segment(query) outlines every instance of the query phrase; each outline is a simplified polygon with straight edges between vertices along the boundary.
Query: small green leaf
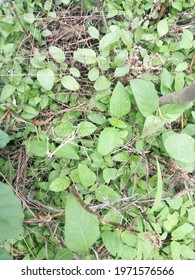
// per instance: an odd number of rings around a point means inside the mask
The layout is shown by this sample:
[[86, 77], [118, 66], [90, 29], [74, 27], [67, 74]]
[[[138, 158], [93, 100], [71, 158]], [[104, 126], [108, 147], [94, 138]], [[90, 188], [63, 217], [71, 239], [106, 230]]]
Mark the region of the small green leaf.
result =
[[99, 47], [100, 52], [105, 50], [108, 49], [108, 50], [112, 49], [112, 48], [116, 43], [117, 42], [119, 41], [120, 37], [120, 30], [116, 30], [116, 31], [111, 32], [107, 34], [100, 40]]
[[109, 88], [111, 84], [111, 82], [105, 77], [107, 76], [102, 76], [104, 75], [100, 76], [99, 76], [96, 81], [94, 85], [95, 90], [98, 91], [105, 90]]
[[82, 183], [84, 187], [88, 187], [92, 186], [95, 182], [96, 180], [96, 176], [94, 172], [89, 169], [86, 165], [80, 164], [78, 166], [79, 175], [81, 182]]
[[68, 248], [72, 251], [79, 254], [79, 255], [88, 253], [89, 250], [98, 239], [100, 234], [99, 229], [99, 222], [97, 218], [93, 215], [85, 210], [80, 204], [74, 196], [68, 196], [66, 200], [65, 214], [65, 241]]
[[173, 241], [172, 241], [170, 246], [171, 250], [172, 260], [180, 260], [180, 258], [181, 246], [179, 242]]
[[47, 68], [46, 69], [42, 69], [37, 72], [37, 78], [40, 84], [43, 88], [47, 90], [51, 90], [54, 84], [54, 74], [52, 70]]
[[65, 190], [69, 187], [70, 183], [70, 181], [69, 177], [65, 176], [67, 177], [61, 177], [54, 179], [51, 183], [49, 187], [50, 190], [54, 192], [60, 192]]
[[127, 92], [122, 83], [118, 82], [113, 91], [112, 95], [110, 99], [110, 109], [111, 115], [115, 116], [119, 118], [120, 118], [130, 112], [130, 100]]
[[100, 40], [99, 39], [99, 30], [93, 26], [89, 26], [88, 31], [89, 34], [92, 38]]
[[113, 168], [105, 168], [103, 171], [103, 177], [105, 181], [105, 182], [109, 184], [110, 180], [115, 180], [117, 176], [117, 169]]
[[88, 77], [90, 81], [94, 81], [98, 79], [97, 78], [99, 77], [99, 69], [97, 68], [92, 68], [88, 73]]
[[31, 24], [35, 21], [35, 17], [33, 13], [25, 13], [23, 16], [24, 20], [30, 24]]
[[75, 79], [75, 78], [69, 75], [66, 76], [61, 79], [61, 81], [62, 85], [67, 89], [72, 91], [76, 91], [80, 89], [80, 85], [79, 84]]
[[10, 138], [8, 134], [1, 130], [0, 131], [0, 148], [1, 148], [5, 147], [10, 140]]
[[94, 50], [86, 48], [82, 49], [79, 49], [74, 52], [73, 57], [76, 61], [86, 64], [92, 64], [96, 63], [96, 54]]
[[10, 84], [6, 84], [3, 88], [1, 93], [0, 100], [3, 101], [9, 98], [14, 92], [16, 88]]
[[99, 137], [98, 146], [98, 152], [102, 155], [106, 155], [113, 151], [113, 150], [116, 146], [119, 140], [119, 136], [118, 132], [115, 128], [111, 128], [107, 127], [101, 133]]
[[192, 208], [187, 210], [188, 212], [188, 218], [191, 223], [195, 225], [195, 207]]
[[162, 19], [164, 20], [159, 21], [157, 25], [157, 29], [159, 36], [160, 37], [161, 37], [167, 34], [168, 32], [168, 24], [166, 19]]
[[84, 121], [80, 123], [78, 129], [78, 131], [77, 132], [79, 137], [84, 137], [92, 134], [97, 128], [95, 125], [90, 122]]
[[96, 199], [100, 202], [104, 202], [108, 200], [109, 202], [113, 202], [117, 201], [120, 197], [118, 193], [113, 190], [112, 188], [105, 185], [101, 185], [101, 186], [97, 188], [95, 192], [96, 195]]
[[189, 259], [187, 260], [195, 260], [195, 253], [190, 247], [185, 245], [186, 244], [182, 244], [181, 247], [181, 254], [184, 258], [185, 260]]
[[178, 72], [186, 70], [188, 67], [188, 63], [187, 62], [183, 62], [183, 63], [178, 64], [175, 70], [176, 71]]
[[59, 48], [55, 46], [50, 46], [49, 49], [49, 53], [55, 61], [59, 63], [63, 63], [65, 59], [65, 55], [63, 51]]
[[176, 229], [171, 233], [173, 240], [180, 240], [185, 238], [187, 234], [191, 233], [193, 231], [194, 227], [191, 225], [187, 223], [184, 224]]
[[160, 204], [163, 192], [163, 184], [161, 171], [159, 163], [157, 159], [156, 158], [157, 168], [157, 189], [156, 196], [154, 202], [154, 203], [151, 210], [154, 212], [157, 208], [158, 209], [159, 204]]
[[130, 50], [132, 46], [133, 40], [133, 36], [132, 32], [131, 32], [128, 30], [126, 30], [122, 29], [121, 32], [121, 38], [123, 42], [127, 47], [128, 50]]
[[158, 104], [159, 102], [157, 93], [152, 82], [139, 79], [132, 79], [131, 82], [130, 82], [133, 93], [134, 96], [138, 107], [143, 116], [147, 117], [148, 116], [152, 115], [152, 113], [156, 111], [158, 107]]
[[45, 157], [46, 155], [47, 149], [47, 145], [46, 141], [40, 140], [41, 141], [35, 140], [26, 140], [24, 143], [26, 147], [27, 153], [31, 156], [35, 155], [36, 156], [41, 157]]

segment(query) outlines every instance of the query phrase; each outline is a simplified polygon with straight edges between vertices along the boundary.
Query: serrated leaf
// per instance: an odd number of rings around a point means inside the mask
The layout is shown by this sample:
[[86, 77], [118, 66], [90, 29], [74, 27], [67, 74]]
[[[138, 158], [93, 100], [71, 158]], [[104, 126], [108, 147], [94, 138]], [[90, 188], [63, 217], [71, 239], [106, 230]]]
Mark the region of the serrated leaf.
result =
[[95, 182], [96, 180], [96, 176], [94, 172], [89, 169], [86, 165], [80, 164], [78, 166], [79, 175], [81, 182], [82, 183], [84, 187], [88, 187], [92, 186]]
[[23, 231], [23, 223], [24, 215], [22, 209], [20, 200], [15, 196], [10, 186], [6, 184], [4, 184], [0, 182], [0, 228], [1, 226], [0, 235], [0, 242], [2, 242], [7, 239], [11, 239], [18, 238], [21, 233], [22, 235]]
[[73, 57], [76, 61], [86, 64], [92, 64], [96, 63], [96, 54], [94, 50], [86, 48], [82, 49], [79, 49], [74, 52]]
[[99, 229], [99, 222], [97, 218], [93, 215], [85, 210], [80, 204], [74, 196], [68, 196], [66, 200], [65, 214], [65, 241], [68, 248], [72, 251], [79, 254], [84, 254], [88, 252], [88, 251], [98, 239], [100, 234]]
[[53, 180], [50, 184], [49, 189], [54, 192], [60, 192], [65, 190], [69, 187], [70, 183], [70, 181], [69, 177], [65, 176], [66, 177], [60, 177]]
[[172, 135], [171, 135], [165, 139], [164, 144], [166, 150], [172, 158], [173, 158], [182, 162], [189, 163], [190, 163], [194, 162], [195, 158], [195, 140], [190, 136], [184, 133], [179, 134], [175, 133]]
[[156, 111], [158, 107], [159, 102], [157, 93], [152, 82], [143, 80], [141, 79], [132, 79], [130, 83], [131, 85], [132, 91], [136, 101], [138, 107], [143, 116], [147, 117], [148, 116], [152, 115], [152, 113]]
[[37, 72], [37, 78], [40, 84], [43, 88], [47, 90], [51, 90], [54, 84], [54, 74], [52, 70], [48, 68], [44, 69], [42, 69]]
[[33, 155], [40, 157], [45, 157], [46, 155], [47, 149], [47, 145], [46, 141], [40, 140], [41, 141], [37, 140], [26, 140], [24, 143], [26, 147], [27, 153], [31, 156], [35, 156]]
[[119, 136], [118, 132], [115, 128], [111, 128], [107, 127], [101, 133], [99, 137], [98, 146], [98, 152], [102, 155], [106, 155], [113, 151], [113, 150], [116, 146], [118, 142], [119, 138]]
[[84, 121], [80, 123], [78, 129], [78, 131], [77, 132], [79, 137], [83, 137], [91, 135], [97, 128], [95, 125], [90, 122], [86, 121]]
[[80, 89], [80, 85], [79, 84], [74, 77], [73, 77], [69, 75], [66, 76], [61, 79], [61, 81], [62, 85], [67, 89], [72, 91], [76, 91]]
[[14, 92], [16, 88], [12, 85], [10, 84], [6, 84], [3, 88], [1, 93], [0, 100], [3, 101], [10, 97]]
[[49, 49], [49, 53], [55, 61], [59, 63], [63, 63], [65, 59], [65, 55], [63, 51], [59, 48], [55, 46], [50, 46]]
[[66, 137], [70, 136], [72, 133], [74, 129], [73, 125], [72, 124], [72, 123], [67, 120], [63, 122], [54, 128], [54, 132], [55, 132], [57, 136]]
[[168, 24], [166, 19], [162, 19], [164, 20], [159, 21], [157, 25], [157, 29], [159, 36], [160, 37], [161, 37], [167, 34], [168, 32]]
[[122, 84], [123, 83], [118, 82], [116, 86], [113, 91], [112, 95], [110, 99], [110, 109], [111, 115], [115, 116], [119, 118], [120, 118], [130, 112], [130, 100], [127, 92], [125, 88]]
[[0, 131], [0, 148], [1, 148], [5, 147], [10, 140], [10, 138], [8, 134], [1, 130]]
[[78, 160], [79, 158], [79, 157], [75, 150], [71, 144], [66, 144], [55, 153], [55, 156], [59, 158], [73, 159]]

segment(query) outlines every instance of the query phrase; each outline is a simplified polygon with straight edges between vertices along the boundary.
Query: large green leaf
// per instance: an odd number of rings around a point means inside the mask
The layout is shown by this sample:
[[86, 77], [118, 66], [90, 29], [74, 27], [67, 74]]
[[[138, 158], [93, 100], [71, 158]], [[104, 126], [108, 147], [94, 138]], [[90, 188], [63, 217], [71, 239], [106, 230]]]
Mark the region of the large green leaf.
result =
[[97, 240], [100, 234], [99, 229], [99, 222], [97, 218], [92, 214], [86, 211], [80, 204], [75, 197], [71, 196], [68, 196], [66, 201], [65, 214], [66, 212], [65, 219], [65, 241], [67, 246], [70, 250], [79, 254], [83, 254], [88, 252], [88, 251], [93, 245]]
[[100, 76], [99, 76], [96, 81], [94, 85], [95, 90], [99, 91], [101, 90], [105, 90], [109, 88], [111, 84], [111, 82], [105, 77], [107, 76], [102, 76], [104, 75]]
[[69, 187], [70, 183], [70, 181], [69, 177], [65, 176], [66, 177], [59, 177], [53, 180], [50, 185], [49, 188], [51, 191], [56, 192], [60, 192], [65, 190]]
[[164, 145], [166, 150], [172, 158], [173, 158], [182, 162], [190, 163], [194, 162], [195, 158], [195, 140], [190, 136], [184, 133], [179, 134], [175, 133], [166, 138], [164, 141]]
[[106, 155], [110, 153], [116, 146], [119, 140], [119, 135], [118, 131], [114, 128], [106, 127], [101, 133], [99, 137], [98, 146], [98, 152], [102, 155]]
[[143, 80], [141, 79], [132, 79], [130, 83], [131, 85], [132, 91], [136, 101], [138, 107], [143, 116], [147, 117], [157, 110], [159, 101], [158, 100], [158, 96], [156, 91], [152, 82]]
[[84, 185], [82, 186], [88, 187], [94, 184], [96, 180], [96, 176], [94, 172], [89, 169], [86, 165], [80, 164], [78, 166], [79, 175], [81, 182]]
[[21, 203], [20, 201], [14, 194], [11, 187], [9, 185], [2, 183], [0, 183], [0, 242], [5, 241], [3, 240], [9, 239], [18, 238], [21, 233], [22, 235], [23, 231], [23, 224], [24, 215], [21, 207]]
[[97, 128], [93, 123], [86, 121], [84, 121], [80, 123], [78, 129], [78, 131], [77, 132], [79, 137], [84, 137], [92, 134]]
[[186, 223], [182, 225], [178, 227], [178, 228], [173, 231], [171, 235], [172, 235], [173, 240], [180, 240], [185, 238], [187, 234], [191, 233], [194, 229], [194, 227], [190, 224]]
[[42, 87], [47, 90], [51, 90], [54, 84], [54, 74], [52, 70], [47, 68], [46, 69], [42, 69], [37, 72], [37, 78]]
[[125, 115], [130, 111], [130, 100], [127, 92], [125, 88], [122, 84], [123, 83], [118, 82], [116, 86], [113, 91], [112, 95], [110, 99], [110, 109], [111, 115], [115, 116], [119, 118], [120, 118]]

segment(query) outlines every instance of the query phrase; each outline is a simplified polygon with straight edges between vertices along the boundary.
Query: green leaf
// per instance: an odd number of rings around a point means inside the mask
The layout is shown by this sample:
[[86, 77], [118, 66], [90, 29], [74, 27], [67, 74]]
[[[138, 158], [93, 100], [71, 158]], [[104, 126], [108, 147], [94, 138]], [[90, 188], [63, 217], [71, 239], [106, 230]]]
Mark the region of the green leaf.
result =
[[12, 260], [13, 258], [5, 249], [1, 249], [0, 247], [0, 260]]
[[99, 222], [97, 218], [93, 215], [85, 210], [76, 199], [76, 198], [72, 196], [68, 196], [66, 200], [65, 214], [65, 241], [68, 248], [72, 251], [79, 254], [86, 254], [89, 250], [98, 239], [100, 234], [99, 229]]
[[10, 140], [10, 139], [9, 135], [1, 130], [0, 131], [0, 148], [1, 148], [5, 147]]
[[118, 67], [117, 66], [114, 73], [114, 77], [122, 77], [126, 75], [129, 71], [129, 67], [126, 63], [125, 65]]
[[52, 70], [47, 68], [46, 69], [42, 69], [37, 72], [37, 78], [41, 86], [46, 90], [51, 90], [54, 84], [54, 74]]
[[73, 260], [74, 258], [74, 256], [72, 252], [67, 248], [61, 248], [61, 250], [60, 248], [55, 256], [54, 260]]
[[99, 69], [97, 68], [93, 68], [89, 70], [91, 71], [88, 72], [88, 77], [90, 81], [94, 81], [97, 80], [98, 76], [99, 78]]
[[99, 76], [96, 81], [94, 85], [95, 90], [98, 91], [105, 90], [109, 88], [111, 84], [111, 82], [105, 77], [107, 76], [102, 76], [104, 75], [100, 76]]
[[71, 135], [74, 129], [73, 125], [72, 124], [72, 123], [67, 120], [66, 120], [54, 128], [54, 132], [55, 132], [57, 136], [63, 137], [67, 137]]
[[179, 64], [178, 64], [175, 70], [175, 71], [180, 72], [186, 70], [188, 67], [188, 63], [187, 62], [183, 62]]
[[95, 192], [96, 195], [96, 199], [100, 202], [104, 202], [108, 200], [109, 202], [113, 202], [117, 201], [120, 197], [118, 193], [113, 190], [112, 188], [105, 185], [101, 185], [101, 186], [97, 188]]
[[112, 126], [119, 128], [123, 128], [121, 129], [127, 128], [127, 126], [123, 121], [116, 118], [110, 118], [108, 119]]
[[133, 41], [133, 36], [132, 32], [131, 32], [128, 30], [126, 30], [122, 29], [121, 32], [121, 38], [123, 42], [127, 47], [128, 50], [131, 50], [132, 45]]
[[190, 222], [195, 225], [195, 207], [192, 208], [187, 210], [188, 212], [188, 216], [189, 222]]
[[55, 153], [55, 156], [59, 158], [62, 158], [78, 160], [79, 158], [79, 157], [75, 150], [71, 144], [66, 144]]
[[175, 133], [172, 135], [171, 135], [165, 139], [164, 144], [166, 150], [172, 158], [173, 158], [182, 162], [189, 163], [194, 162], [195, 156], [195, 140], [190, 136], [184, 133], [179, 134]]
[[195, 260], [195, 253], [190, 247], [185, 245], [186, 244], [182, 244], [181, 247], [181, 255], [183, 256], [185, 260], [189, 259], [190, 260]]
[[130, 112], [130, 100], [127, 92], [125, 88], [122, 84], [123, 83], [118, 82], [113, 91], [112, 95], [110, 99], [110, 109], [111, 115], [115, 116], [119, 118], [120, 118]]
[[173, 241], [172, 241], [170, 246], [171, 250], [172, 260], [180, 260], [180, 255], [181, 247], [179, 242]]
[[1, 242], [7, 239], [11, 239], [18, 238], [20, 234], [24, 233], [23, 232], [23, 223], [24, 215], [22, 209], [20, 200], [14, 195], [12, 188], [8, 185], [0, 182], [0, 228], [1, 226], [0, 235], [0, 242]]
[[190, 107], [186, 104], [167, 104], [165, 105], [164, 105], [160, 108], [161, 112], [161, 116], [162, 116], [165, 122], [172, 122], [178, 119], [185, 110], [189, 108]]
[[50, 190], [54, 192], [60, 192], [65, 190], [69, 187], [70, 183], [70, 181], [69, 177], [65, 176], [66, 177], [61, 177], [54, 179], [51, 183], [49, 187]]
[[74, 52], [73, 57], [75, 60], [84, 64], [92, 64], [96, 63], [96, 54], [94, 50], [87, 48], [83, 48], [85, 49], [79, 49]]
[[129, 153], [125, 151], [123, 151], [117, 154], [113, 157], [113, 160], [120, 162], [124, 162], [129, 160]]
[[14, 92], [16, 88], [12, 85], [10, 84], [6, 84], [3, 88], [1, 93], [0, 100], [3, 101], [10, 97]]
[[185, 238], [187, 234], [191, 233], [193, 231], [194, 227], [191, 225], [187, 223], [184, 224], [176, 229], [171, 233], [173, 240], [180, 240]]
[[110, 253], [111, 255], [115, 256], [121, 252], [123, 243], [122, 242], [120, 236], [120, 231], [116, 230], [113, 232], [107, 231], [103, 232], [102, 236], [103, 242], [106, 248]]
[[132, 91], [136, 101], [138, 107], [143, 116], [147, 117], [157, 110], [159, 101], [157, 93], [152, 82], [139, 79], [132, 79], [130, 83], [131, 85]]
[[160, 37], [161, 37], [167, 34], [168, 32], [168, 24], [166, 19], [162, 19], [164, 20], [159, 21], [157, 25], [157, 29], [159, 36]]
[[158, 207], [161, 201], [163, 192], [163, 184], [161, 171], [159, 163], [157, 159], [156, 158], [157, 168], [157, 189], [156, 196], [154, 202], [154, 203], [151, 210], [154, 212], [157, 208], [158, 210]]
[[89, 26], [88, 31], [89, 34], [92, 38], [100, 40], [99, 39], [99, 30], [93, 26]]
[[78, 129], [78, 131], [77, 132], [79, 137], [83, 137], [91, 135], [97, 128], [95, 125], [90, 122], [86, 121], [84, 121], [80, 123]]
[[49, 49], [49, 53], [55, 61], [59, 63], [63, 63], [65, 59], [65, 55], [63, 51], [59, 48], [55, 46], [50, 46]]
[[173, 77], [169, 71], [165, 68], [163, 68], [161, 76], [161, 86], [160, 84], [161, 93], [164, 95], [171, 92], [169, 91], [172, 91]]
[[74, 77], [73, 77], [69, 75], [66, 76], [61, 79], [61, 81], [62, 85], [67, 89], [72, 91], [76, 91], [80, 89], [80, 85], [79, 84]]
[[95, 182], [96, 180], [96, 176], [94, 172], [89, 169], [86, 165], [80, 164], [78, 166], [79, 175], [81, 182], [82, 183], [84, 187], [88, 187], [92, 186]]
[[111, 32], [102, 37], [102, 38], [99, 43], [99, 48], [100, 52], [101, 52], [107, 49], [109, 50], [113, 48], [112, 47], [117, 43], [115, 42], [118, 42], [120, 38], [120, 30], [116, 30], [116, 31]]
[[25, 13], [23, 16], [24, 20], [30, 24], [31, 24], [35, 21], [35, 17], [33, 13]]
[[155, 116], [148, 116], [145, 121], [143, 130], [142, 135], [144, 137], [149, 137], [157, 135], [164, 130], [164, 123], [159, 117]]
[[31, 139], [24, 141], [24, 143], [26, 147], [27, 153], [31, 156], [35, 156], [33, 155], [40, 157], [44, 157], [46, 156], [47, 148], [47, 142], [42, 140], [38, 141], [40, 140], [29, 140]]
[[111, 128], [107, 127], [101, 133], [99, 137], [98, 146], [98, 152], [102, 155], [106, 155], [113, 151], [113, 150], [116, 146], [118, 142], [119, 138], [119, 136], [118, 132], [115, 128]]
[[183, 203], [183, 198], [182, 197], [178, 197], [180, 198], [168, 200], [167, 202], [170, 207], [175, 210], [179, 210]]
[[102, 114], [96, 113], [92, 113], [88, 112], [87, 114], [87, 118], [91, 121], [96, 124], [100, 124], [100, 125], [104, 123], [105, 123], [106, 119], [104, 115]]
[[110, 180], [115, 180], [117, 176], [117, 169], [113, 168], [105, 168], [103, 171], [103, 177], [105, 181], [105, 182], [109, 184]]

